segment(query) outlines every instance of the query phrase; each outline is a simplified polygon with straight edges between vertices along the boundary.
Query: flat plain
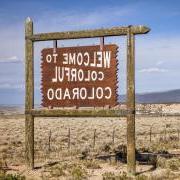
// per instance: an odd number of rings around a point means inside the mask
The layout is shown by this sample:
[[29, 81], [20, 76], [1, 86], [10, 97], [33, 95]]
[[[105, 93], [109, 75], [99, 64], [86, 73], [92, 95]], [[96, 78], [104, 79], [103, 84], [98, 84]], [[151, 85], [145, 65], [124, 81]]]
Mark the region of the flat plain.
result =
[[[8, 175], [15, 176], [20, 179], [26, 178], [27, 179], [131, 179], [126, 172], [126, 118], [35, 118], [35, 167], [34, 171], [26, 169], [24, 158], [24, 140], [25, 130], [24, 116], [19, 108], [8, 108], [3, 107], [0, 111], [0, 172], [2, 177]], [[136, 138], [137, 160], [137, 174], [136, 179], [180, 179], [180, 116], [170, 116], [153, 114], [156, 110], [162, 113], [177, 113], [180, 109], [178, 104], [166, 105], [140, 105], [136, 108], [146, 109], [144, 110], [149, 113], [149, 109], [152, 109], [150, 114], [136, 116]]]

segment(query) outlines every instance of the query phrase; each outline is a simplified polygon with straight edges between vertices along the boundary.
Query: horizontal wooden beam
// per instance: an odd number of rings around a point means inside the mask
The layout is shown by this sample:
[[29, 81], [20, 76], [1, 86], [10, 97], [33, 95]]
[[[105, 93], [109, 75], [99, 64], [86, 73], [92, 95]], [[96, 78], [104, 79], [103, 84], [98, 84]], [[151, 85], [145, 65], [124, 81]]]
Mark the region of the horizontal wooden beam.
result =
[[[115, 28], [110, 28], [106, 29], [102, 28], [102, 29], [89, 30], [73, 31], [62, 32], [44, 33], [34, 34], [31, 36], [27, 36], [26, 38], [31, 40], [34, 41], [40, 41], [59, 40], [71, 39], [90, 38], [100, 37], [111, 36], [120, 36], [127, 35], [128, 29], [128, 27], [113, 27]], [[133, 26], [131, 27], [133, 35], [134, 34], [145, 34], [149, 32], [150, 30], [151, 29], [145, 26], [140, 25], [138, 26]]]
[[84, 110], [72, 109], [53, 109], [32, 109], [34, 110], [24, 112], [27, 114], [30, 114], [35, 117], [126, 117], [126, 116], [128, 112], [127, 110], [123, 110], [101, 109]]

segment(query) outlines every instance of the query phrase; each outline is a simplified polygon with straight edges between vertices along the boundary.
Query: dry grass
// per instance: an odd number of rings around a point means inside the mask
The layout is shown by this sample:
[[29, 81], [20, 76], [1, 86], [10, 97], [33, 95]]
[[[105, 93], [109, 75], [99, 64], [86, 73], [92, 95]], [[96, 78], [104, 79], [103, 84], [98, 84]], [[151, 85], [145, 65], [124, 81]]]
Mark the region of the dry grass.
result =
[[[126, 144], [126, 118], [39, 118], [35, 119], [35, 164], [38, 169], [31, 172], [24, 169], [24, 116], [7, 115], [9, 116], [2, 115], [0, 118], [0, 158], [3, 163], [5, 162], [7, 167], [11, 169], [7, 172], [17, 172], [30, 178], [41, 179], [68, 179], [103, 179], [121, 179], [126, 178], [126, 164], [110, 159], [98, 160], [93, 157], [112, 154], [120, 151], [126, 153], [124, 148]], [[180, 117], [138, 117], [136, 119], [136, 142], [138, 151], [145, 152], [168, 153], [180, 153], [180, 142], [178, 138], [178, 133], [177, 129], [180, 123]], [[176, 158], [169, 159], [158, 158], [153, 164], [158, 168], [151, 172], [152, 165], [137, 165], [137, 171], [141, 174], [136, 177], [136, 179], [152, 179], [173, 178], [177, 178], [179, 174], [180, 159]], [[152, 127], [151, 142], [150, 139], [150, 128]], [[94, 131], [96, 128], [95, 141], [94, 143]], [[113, 140], [113, 130], [115, 130], [114, 137], [114, 143]], [[69, 129], [70, 127], [70, 139], [69, 139]], [[68, 145], [69, 141], [70, 140], [70, 147]]]

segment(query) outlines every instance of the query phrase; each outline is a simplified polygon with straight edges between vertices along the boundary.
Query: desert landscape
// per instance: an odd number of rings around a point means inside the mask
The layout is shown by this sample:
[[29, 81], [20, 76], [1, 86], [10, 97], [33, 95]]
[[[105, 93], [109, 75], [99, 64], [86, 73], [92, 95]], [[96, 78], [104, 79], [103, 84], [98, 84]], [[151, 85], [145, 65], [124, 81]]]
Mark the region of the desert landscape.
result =
[[[24, 145], [25, 123], [24, 119], [23, 108], [13, 107], [1, 107], [0, 112], [0, 179], [56, 179], [116, 179], [131, 179], [126, 172], [126, 118], [35, 118], [35, 170], [27, 170], [25, 165], [24, 152]], [[180, 110], [180, 104], [136, 104], [137, 111], [136, 122], [136, 138], [137, 172], [136, 179], [180, 179], [180, 116], [177, 115]], [[125, 106], [121, 104], [121, 109]]]
[[0, 1], [0, 135], [0, 180], [180, 180], [180, 85], [179, 81], [180, 73], [180, 20], [180, 1], [167, 0], [163, 1], [152, 0], [148, 1], [140, 0], [136, 1], [130, 0], [119, 1], [107, 0], [78, 0], [74, 1], [56, 0], [52, 1], [33, 0], [29, 1], [15, 0], [13, 1]]

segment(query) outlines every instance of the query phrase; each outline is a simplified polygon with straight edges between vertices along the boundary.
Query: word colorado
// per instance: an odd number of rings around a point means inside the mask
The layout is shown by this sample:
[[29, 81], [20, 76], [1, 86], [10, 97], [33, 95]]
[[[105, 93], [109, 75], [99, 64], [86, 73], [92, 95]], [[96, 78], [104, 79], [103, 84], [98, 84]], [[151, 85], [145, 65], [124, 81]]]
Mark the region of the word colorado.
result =
[[63, 90], [62, 88], [57, 88], [56, 90], [52, 89], [53, 88], [48, 89], [47, 94], [49, 100], [57, 99], [58, 100], [62, 100], [69, 99], [67, 100], [74, 99], [72, 100], [77, 99], [77, 100], [80, 99], [82, 100], [87, 99], [93, 99], [97, 98], [98, 99], [102, 99], [104, 97], [106, 99], [110, 99], [112, 94], [111, 89], [110, 87], [104, 87], [106, 88], [98, 87], [96, 88], [92, 87], [89, 93], [85, 87], [82, 88], [73, 88], [71, 91], [67, 88]]
[[47, 49], [42, 50], [42, 86], [43, 100], [42, 105], [46, 107], [51, 106], [55, 107], [78, 106], [102, 106], [116, 104], [116, 85], [117, 81], [116, 70], [117, 64], [116, 59], [116, 55], [117, 45], [105, 45], [103, 50], [101, 51], [99, 46], [93, 46], [62, 48], [56, 48], [55, 52], [53, 48]]

